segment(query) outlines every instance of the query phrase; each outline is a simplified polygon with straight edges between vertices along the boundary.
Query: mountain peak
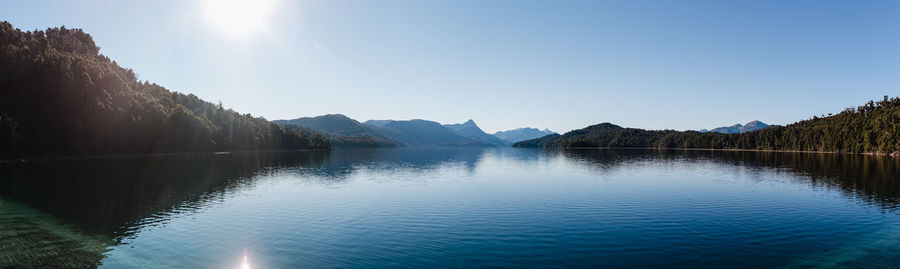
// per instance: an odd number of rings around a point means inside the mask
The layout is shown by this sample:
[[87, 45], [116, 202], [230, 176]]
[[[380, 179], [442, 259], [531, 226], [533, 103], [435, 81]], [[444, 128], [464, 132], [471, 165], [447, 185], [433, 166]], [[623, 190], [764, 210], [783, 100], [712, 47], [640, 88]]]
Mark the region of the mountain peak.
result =
[[318, 116], [318, 118], [324, 118], [341, 119], [350, 119], [350, 118], [342, 114], [325, 114], [327, 115]]
[[608, 122], [604, 122], [602, 123], [590, 126], [587, 128], [591, 128], [610, 129], [622, 129], [622, 127]]
[[733, 126], [714, 128], [708, 132], [729, 133], [741, 133], [759, 130], [769, 127], [769, 125], [762, 122], [758, 120], [753, 120], [744, 125], [739, 124], [731, 125]]
[[469, 119], [463, 123], [453, 124], [448, 124], [442, 125], [452, 130], [457, 131], [468, 128], [471, 128], [480, 129], [477, 125], [472, 119]]

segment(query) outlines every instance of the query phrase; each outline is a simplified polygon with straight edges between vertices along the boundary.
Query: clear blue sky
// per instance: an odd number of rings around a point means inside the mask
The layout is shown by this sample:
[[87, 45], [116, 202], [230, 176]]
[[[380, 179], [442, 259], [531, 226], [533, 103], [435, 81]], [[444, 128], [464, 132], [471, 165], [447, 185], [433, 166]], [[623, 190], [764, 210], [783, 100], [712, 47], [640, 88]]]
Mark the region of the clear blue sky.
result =
[[107, 0], [5, 0], [0, 7], [0, 18], [24, 30], [61, 26], [81, 28], [93, 35], [103, 54], [136, 71], [140, 79], [157, 83], [177, 92], [192, 93], [212, 102], [221, 100], [226, 107], [275, 120], [340, 112], [358, 120], [423, 118], [451, 124], [473, 118], [486, 132], [529, 126], [562, 132], [602, 122], [649, 129], [701, 129], [759, 120], [780, 125], [858, 105], [885, 95], [900, 96], [900, 1], [538, 1], [508, 0], [444, 1], [226, 0], [226, 4], [197, 0], [117, 1]]

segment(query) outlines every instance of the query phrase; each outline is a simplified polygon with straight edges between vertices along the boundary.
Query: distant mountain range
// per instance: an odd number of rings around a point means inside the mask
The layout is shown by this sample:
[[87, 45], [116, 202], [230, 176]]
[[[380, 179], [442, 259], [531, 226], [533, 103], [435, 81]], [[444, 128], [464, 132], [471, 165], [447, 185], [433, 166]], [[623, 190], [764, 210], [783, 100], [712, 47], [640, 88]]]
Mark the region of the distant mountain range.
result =
[[744, 125], [736, 124], [731, 126], [714, 128], [714, 129], [710, 130], [702, 129], [698, 131], [702, 132], [713, 132], [726, 134], [739, 133], [749, 132], [763, 129], [769, 127], [769, 125], [757, 120], [752, 121]]
[[485, 147], [508, 146], [512, 144], [482, 131], [473, 120], [469, 120], [460, 124], [451, 124], [445, 125], [432, 121], [418, 119], [410, 120], [370, 120], [362, 123], [340, 114], [332, 114], [314, 117], [307, 117], [289, 120], [277, 120], [273, 122], [301, 130], [306, 129], [323, 133], [330, 143], [336, 147], [384, 147], [407, 146], [472, 146]]
[[460, 124], [448, 124], [443, 126], [452, 131], [456, 134], [465, 137], [476, 140], [489, 142], [492, 144], [500, 146], [510, 146], [513, 142], [508, 141], [501, 139], [496, 136], [485, 133], [482, 129], [481, 130], [473, 120], [470, 119], [465, 122]]
[[502, 131], [495, 132], [493, 135], [503, 140], [511, 143], [543, 137], [549, 135], [556, 134], [558, 133], [548, 130], [549, 129], [539, 130], [540, 129], [525, 127], [527, 128], [520, 128], [512, 130]]
[[438, 123], [433, 121], [418, 119], [413, 120], [391, 121], [383, 125], [382, 128], [395, 132], [394, 139], [405, 143], [412, 146], [495, 146], [481, 141], [473, 141], [457, 134]]
[[304, 128], [322, 133], [332, 146], [339, 147], [393, 147], [405, 145], [397, 141], [384, 130], [379, 127], [375, 127], [363, 124], [346, 116], [338, 114], [330, 114], [316, 117], [306, 117], [289, 120], [276, 120], [272, 122], [300, 131]]

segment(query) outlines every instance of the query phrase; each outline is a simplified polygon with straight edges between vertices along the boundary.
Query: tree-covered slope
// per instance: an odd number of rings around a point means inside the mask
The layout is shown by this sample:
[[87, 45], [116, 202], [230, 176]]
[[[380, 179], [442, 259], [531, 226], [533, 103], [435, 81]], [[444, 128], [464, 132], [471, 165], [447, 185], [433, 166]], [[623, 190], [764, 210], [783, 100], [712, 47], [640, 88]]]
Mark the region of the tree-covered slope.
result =
[[513, 147], [638, 147], [642, 148], [647, 147], [653, 147], [654, 143], [665, 136], [677, 132], [668, 130], [662, 131], [650, 131], [641, 129], [629, 128], [625, 128], [609, 123], [602, 123], [559, 135], [550, 135], [535, 139], [522, 141], [515, 143]]
[[513, 147], [614, 147], [745, 149], [869, 153], [900, 154], [900, 98], [885, 98], [878, 102], [871, 101], [865, 105], [854, 108], [849, 108], [838, 114], [825, 117], [815, 117], [785, 126], [774, 126], [755, 131], [735, 134], [703, 133], [694, 131], [646, 130], [621, 127], [607, 123], [592, 126], [557, 136], [550, 136], [515, 143]]
[[122, 67], [101, 54], [90, 36], [79, 29], [51, 28], [44, 31], [24, 32], [3, 21], [0, 25], [0, 155], [13, 156], [56, 154], [108, 154], [131, 153], [196, 152], [244, 150], [330, 148], [328, 142], [317, 134], [284, 129], [276, 124], [212, 104], [194, 96], [172, 92], [156, 84], [138, 81], [133, 71]]

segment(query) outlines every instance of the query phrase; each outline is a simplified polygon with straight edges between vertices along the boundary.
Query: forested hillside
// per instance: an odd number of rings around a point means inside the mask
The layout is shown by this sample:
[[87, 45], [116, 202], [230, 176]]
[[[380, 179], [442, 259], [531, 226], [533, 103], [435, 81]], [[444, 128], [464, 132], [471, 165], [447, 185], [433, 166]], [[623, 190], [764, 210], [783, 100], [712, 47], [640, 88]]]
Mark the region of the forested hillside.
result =
[[24, 32], [3, 21], [0, 25], [0, 155], [11, 156], [58, 154], [102, 154], [223, 151], [242, 150], [329, 148], [329, 143], [322, 137], [314, 133], [285, 129], [276, 124], [228, 109], [202, 100], [195, 96], [172, 92], [156, 84], [139, 81], [133, 71], [120, 66], [99, 52], [90, 35], [78, 29], [52, 28], [42, 31]]
[[774, 126], [760, 130], [736, 134], [702, 133], [694, 131], [648, 130], [624, 128], [608, 123], [599, 124], [557, 136], [551, 136], [515, 143], [513, 147], [614, 147], [742, 149], [840, 152], [900, 154], [900, 98], [888, 98], [886, 95], [882, 101], [871, 101], [864, 105], [856, 108], [849, 108], [838, 114], [822, 117], [815, 117], [785, 126]]

